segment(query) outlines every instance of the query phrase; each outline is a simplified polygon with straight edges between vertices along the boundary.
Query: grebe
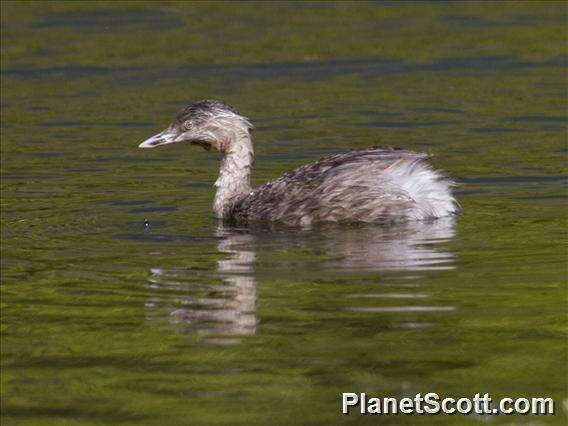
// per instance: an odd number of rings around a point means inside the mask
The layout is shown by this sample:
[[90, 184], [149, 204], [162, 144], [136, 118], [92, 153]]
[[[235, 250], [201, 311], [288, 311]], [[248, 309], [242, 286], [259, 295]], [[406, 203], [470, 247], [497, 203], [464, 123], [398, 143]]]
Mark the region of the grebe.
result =
[[453, 215], [458, 212], [458, 205], [452, 194], [453, 182], [431, 167], [426, 161], [429, 155], [401, 149], [391, 149], [371, 148], [326, 156], [311, 164], [303, 166], [253, 190], [250, 183], [254, 155], [251, 134], [253, 127], [248, 119], [231, 106], [217, 100], [204, 100], [192, 104], [180, 111], [167, 129], [141, 143], [139, 148], [150, 148], [173, 143], [186, 142], [219, 151], [221, 155], [221, 164], [219, 176], [215, 184], [217, 188], [213, 206], [215, 217], [240, 222], [261, 221], [282, 222], [290, 225], [307, 226], [320, 222], [371, 222], [423, 220]]

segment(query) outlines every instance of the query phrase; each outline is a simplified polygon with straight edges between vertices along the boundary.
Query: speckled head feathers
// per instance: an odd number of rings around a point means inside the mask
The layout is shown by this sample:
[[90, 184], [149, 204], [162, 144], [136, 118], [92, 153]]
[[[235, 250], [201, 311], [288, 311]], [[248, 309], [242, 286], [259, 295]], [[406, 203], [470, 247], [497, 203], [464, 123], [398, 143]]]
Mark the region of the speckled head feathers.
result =
[[212, 148], [222, 152], [230, 148], [232, 142], [240, 140], [244, 136], [248, 136], [254, 127], [237, 109], [226, 103], [216, 100], [202, 100], [189, 105], [179, 111], [175, 118], [166, 130], [148, 139], [138, 146], [142, 148], [151, 148], [162, 145], [180, 142], [189, 142], [208, 149]]
[[232, 106], [221, 101], [215, 100], [202, 100], [191, 104], [179, 111], [173, 123], [183, 123], [186, 119], [199, 120], [205, 120], [217, 114], [230, 113], [243, 117], [238, 110]]

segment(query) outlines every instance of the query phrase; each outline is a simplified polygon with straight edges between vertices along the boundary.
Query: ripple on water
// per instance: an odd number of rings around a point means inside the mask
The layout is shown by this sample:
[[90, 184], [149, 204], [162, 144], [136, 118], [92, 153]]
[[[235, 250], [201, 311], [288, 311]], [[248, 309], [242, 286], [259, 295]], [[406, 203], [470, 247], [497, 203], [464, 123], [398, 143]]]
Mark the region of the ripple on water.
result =
[[132, 8], [128, 9], [118, 8], [113, 9], [84, 11], [68, 11], [52, 13], [41, 19], [33, 23], [30, 27], [39, 29], [48, 28], [69, 28], [75, 31], [82, 32], [100, 32], [132, 30], [146, 30], [151, 27], [153, 30], [166, 29], [171, 29], [185, 25], [184, 21], [176, 17], [176, 15], [157, 8], [147, 9], [138, 9]]
[[348, 294], [344, 297], [351, 298], [385, 298], [406, 299], [418, 299], [427, 298], [431, 296], [429, 294], [421, 293], [359, 293], [355, 294]]
[[448, 312], [455, 311], [457, 307], [447, 306], [389, 306], [387, 307], [350, 307], [345, 309], [353, 312], [374, 313], [396, 313], [419, 312]]

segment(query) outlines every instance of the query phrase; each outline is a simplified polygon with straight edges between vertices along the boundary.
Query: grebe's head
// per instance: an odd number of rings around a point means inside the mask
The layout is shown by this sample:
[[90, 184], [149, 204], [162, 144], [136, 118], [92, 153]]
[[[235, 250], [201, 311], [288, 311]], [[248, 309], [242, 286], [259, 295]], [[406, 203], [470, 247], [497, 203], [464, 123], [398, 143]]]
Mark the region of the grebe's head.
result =
[[208, 150], [212, 148], [221, 152], [226, 152], [230, 150], [244, 137], [248, 138], [253, 127], [246, 117], [242, 116], [234, 107], [216, 100], [204, 100], [192, 104], [180, 111], [168, 128], [141, 143], [138, 148], [151, 148], [172, 143], [187, 142], [201, 146]]

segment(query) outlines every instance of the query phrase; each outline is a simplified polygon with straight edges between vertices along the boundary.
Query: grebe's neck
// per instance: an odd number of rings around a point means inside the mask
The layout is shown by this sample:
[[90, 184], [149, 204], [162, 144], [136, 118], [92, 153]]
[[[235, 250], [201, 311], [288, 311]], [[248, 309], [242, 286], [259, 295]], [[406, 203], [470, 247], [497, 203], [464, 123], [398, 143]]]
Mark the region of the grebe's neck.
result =
[[219, 218], [227, 218], [234, 203], [247, 195], [251, 192], [250, 178], [254, 159], [254, 153], [250, 134], [247, 130], [246, 132], [239, 132], [229, 144], [229, 148], [221, 155], [221, 164], [219, 176], [215, 184], [217, 188], [213, 206], [215, 216]]

